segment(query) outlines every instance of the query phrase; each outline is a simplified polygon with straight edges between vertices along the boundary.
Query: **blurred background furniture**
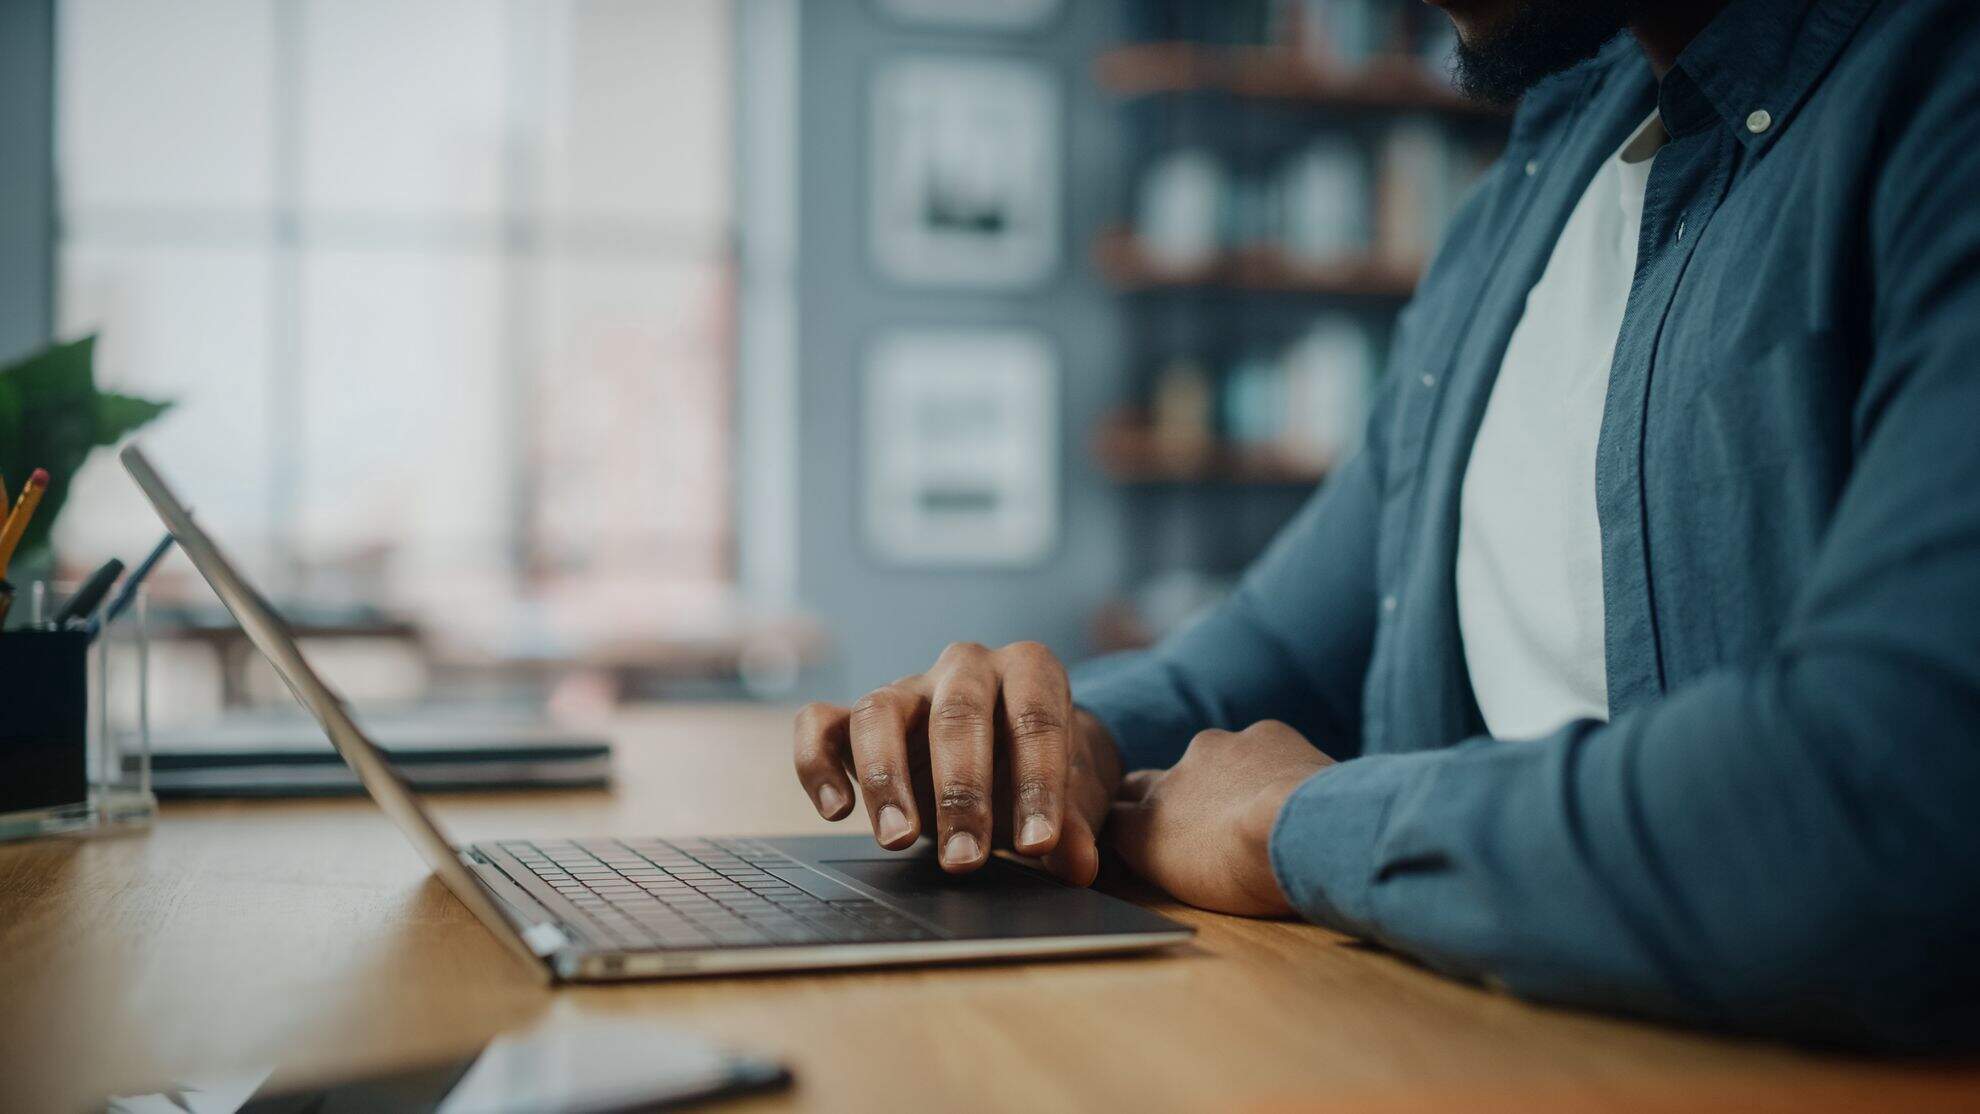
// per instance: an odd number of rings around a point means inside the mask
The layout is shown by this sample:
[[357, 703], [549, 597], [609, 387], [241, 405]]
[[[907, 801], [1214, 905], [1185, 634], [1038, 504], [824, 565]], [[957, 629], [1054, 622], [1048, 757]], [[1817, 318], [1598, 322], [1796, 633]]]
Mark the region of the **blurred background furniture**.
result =
[[[26, 0], [10, 9], [0, 68], [24, 98], [0, 109], [0, 238], [22, 246], [1, 272], [0, 358], [97, 330], [98, 382], [174, 403], [143, 435], [152, 453], [362, 704], [476, 696], [591, 718], [627, 698], [846, 697], [926, 666], [948, 641], [1041, 639], [1069, 660], [1158, 638], [1200, 613], [1358, 441], [1398, 313], [1463, 192], [1505, 139], [1506, 116], [1459, 99], [1445, 78], [1446, 22], [1414, 0], [1011, 0], [738, 0], [340, 3], [329, 0], [189, 0], [166, 8], [103, 0]], [[153, 582], [165, 725], [284, 698], [225, 627], [183, 561], [172, 558]], [[145, 551], [155, 527], [125, 478], [104, 453], [80, 472], [53, 538], [61, 576]]]
[[1505, 116], [1456, 96], [1444, 74], [1449, 21], [1420, 4], [1356, 1], [1205, 6], [1176, 3], [1130, 3], [1121, 43], [1096, 54], [1091, 78], [1113, 103], [1123, 150], [1113, 218], [1094, 236], [1091, 263], [1114, 292], [1125, 324], [1123, 401], [1096, 425], [1089, 443], [1103, 473], [1118, 484], [1129, 543], [1120, 593], [1097, 609], [1090, 632], [1097, 649], [1128, 649], [1166, 634], [1218, 600], [1235, 576], [1337, 463], [1354, 451], [1395, 321], [1464, 189], [1504, 142]]

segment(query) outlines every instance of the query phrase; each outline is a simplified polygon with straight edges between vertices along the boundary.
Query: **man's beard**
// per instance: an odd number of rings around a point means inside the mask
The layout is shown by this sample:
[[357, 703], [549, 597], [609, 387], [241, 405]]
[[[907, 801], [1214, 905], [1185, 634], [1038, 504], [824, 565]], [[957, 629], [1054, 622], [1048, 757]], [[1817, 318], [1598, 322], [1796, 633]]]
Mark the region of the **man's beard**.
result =
[[1495, 104], [1511, 104], [1542, 79], [1592, 57], [1625, 26], [1642, 0], [1524, 0], [1504, 23], [1469, 43], [1461, 38], [1454, 57], [1453, 75], [1459, 89], [1467, 96]]

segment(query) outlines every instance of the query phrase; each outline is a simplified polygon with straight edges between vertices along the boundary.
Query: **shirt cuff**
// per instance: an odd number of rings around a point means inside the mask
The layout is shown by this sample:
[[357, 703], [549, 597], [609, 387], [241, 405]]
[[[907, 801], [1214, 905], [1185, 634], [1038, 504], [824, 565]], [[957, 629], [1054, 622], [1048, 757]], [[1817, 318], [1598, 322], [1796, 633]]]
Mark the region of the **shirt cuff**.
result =
[[1141, 654], [1092, 660], [1075, 669], [1071, 680], [1074, 703], [1098, 719], [1111, 735], [1125, 772], [1147, 768], [1166, 768], [1178, 760], [1194, 730], [1176, 716], [1173, 699], [1156, 680], [1160, 666]]
[[1307, 920], [1360, 936], [1372, 936], [1376, 930], [1370, 898], [1377, 870], [1377, 853], [1392, 804], [1402, 790], [1426, 772], [1424, 760], [1433, 754], [1367, 756], [1336, 764], [1314, 773], [1290, 795], [1277, 816], [1268, 846], [1272, 869], [1283, 894]]

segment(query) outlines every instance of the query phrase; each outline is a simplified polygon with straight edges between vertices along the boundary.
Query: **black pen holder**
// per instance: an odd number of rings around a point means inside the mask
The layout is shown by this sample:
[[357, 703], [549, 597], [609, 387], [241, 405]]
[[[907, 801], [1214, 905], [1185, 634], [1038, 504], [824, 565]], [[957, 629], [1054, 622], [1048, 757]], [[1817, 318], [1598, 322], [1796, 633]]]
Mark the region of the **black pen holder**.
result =
[[146, 699], [147, 648], [142, 635], [142, 606], [94, 638], [84, 630], [17, 628], [0, 633], [0, 841], [148, 823], [157, 808], [151, 792]]
[[0, 778], [0, 834], [10, 820], [45, 816], [59, 827], [78, 816], [86, 818], [89, 801], [89, 637], [83, 632], [16, 630], [0, 636]]

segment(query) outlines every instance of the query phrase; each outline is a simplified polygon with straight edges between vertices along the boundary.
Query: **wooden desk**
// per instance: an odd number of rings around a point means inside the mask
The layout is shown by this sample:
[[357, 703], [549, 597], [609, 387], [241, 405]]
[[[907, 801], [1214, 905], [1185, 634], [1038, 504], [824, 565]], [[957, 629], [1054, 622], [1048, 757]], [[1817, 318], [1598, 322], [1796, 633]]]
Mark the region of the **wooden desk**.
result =
[[[467, 1052], [498, 1030], [551, 1014], [649, 1017], [788, 1059], [800, 1080], [790, 1095], [747, 1102], [740, 1109], [957, 1110], [1485, 1109], [1804, 1110], [1853, 1101], [1858, 1109], [1980, 1109], [1980, 1069], [1952, 1066], [1897, 1068], [1528, 1005], [1442, 978], [1313, 926], [1240, 920], [1163, 906], [1201, 930], [1196, 944], [1170, 955], [1030, 964], [753, 977], [550, 990], [540, 986], [427, 873], [397, 833], [366, 801], [170, 804], [149, 835], [0, 846], [0, 1111], [64, 1111], [215, 1068], [281, 1063], [281, 1077], [302, 1080]], [[456, 839], [597, 834], [757, 834], [824, 830], [789, 775], [787, 712], [753, 707], [687, 706], [633, 712], [621, 726], [617, 791], [437, 797], [438, 811]]]

